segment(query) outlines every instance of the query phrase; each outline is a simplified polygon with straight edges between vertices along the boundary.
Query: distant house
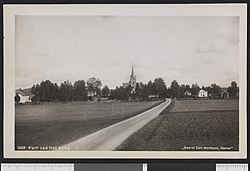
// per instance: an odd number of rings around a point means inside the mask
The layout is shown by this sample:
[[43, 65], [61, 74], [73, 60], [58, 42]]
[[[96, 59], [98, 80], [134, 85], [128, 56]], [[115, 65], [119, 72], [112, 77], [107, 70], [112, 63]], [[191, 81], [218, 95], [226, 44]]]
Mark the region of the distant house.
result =
[[230, 98], [229, 97], [229, 95], [228, 88], [221, 88], [221, 93], [220, 94], [221, 98], [226, 99]]
[[155, 100], [159, 98], [159, 95], [149, 95], [148, 98], [150, 100]]
[[188, 90], [187, 89], [184, 93], [184, 96], [191, 96], [192, 94], [192, 92]]
[[208, 96], [208, 92], [202, 89], [201, 89], [198, 94], [198, 97], [203, 98], [209, 97]]
[[19, 95], [20, 99], [20, 102], [18, 103], [24, 103], [22, 104], [27, 103], [31, 102], [32, 99], [34, 95], [35, 94], [31, 93], [31, 88], [27, 88], [29, 89], [18, 89], [14, 92]]

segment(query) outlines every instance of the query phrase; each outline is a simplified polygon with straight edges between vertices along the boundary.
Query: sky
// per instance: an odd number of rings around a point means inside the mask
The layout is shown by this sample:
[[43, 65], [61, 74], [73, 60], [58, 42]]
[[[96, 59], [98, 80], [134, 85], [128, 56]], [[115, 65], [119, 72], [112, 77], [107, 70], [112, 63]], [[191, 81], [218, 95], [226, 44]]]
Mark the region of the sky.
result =
[[141, 17], [119, 16], [16, 16], [16, 23], [15, 76], [15, 88], [28, 88], [44, 80], [49, 80], [53, 82], [60, 83], [67, 80], [73, 82], [77, 80], [87, 80], [88, 78], [95, 77], [100, 79], [103, 86], [107, 85], [111, 88], [122, 85], [123, 82], [128, 82], [131, 72], [132, 64], [138, 82], [146, 83], [150, 80], [160, 77], [164, 79], [167, 86], [169, 86], [173, 80], [177, 80], [179, 84], [190, 84], [197, 83], [201, 86], [208, 86], [214, 83], [218, 84], [223, 87], [228, 87], [232, 81], [239, 81], [239, 17], [197, 17], [161, 16], [157, 17], [145, 16]]

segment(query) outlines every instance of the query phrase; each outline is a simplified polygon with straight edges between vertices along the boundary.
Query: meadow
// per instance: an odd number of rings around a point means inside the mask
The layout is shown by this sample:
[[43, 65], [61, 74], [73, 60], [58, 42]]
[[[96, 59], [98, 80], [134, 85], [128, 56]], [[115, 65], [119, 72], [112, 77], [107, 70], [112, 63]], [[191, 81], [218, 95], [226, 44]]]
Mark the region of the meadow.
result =
[[125, 102], [110, 101], [106, 102], [80, 102], [58, 103], [45, 103], [37, 105], [28, 104], [24, 105], [15, 105], [15, 146], [16, 150], [29, 150], [28, 147], [34, 147], [32, 150], [40, 150], [35, 147], [59, 146], [71, 142], [108, 126], [136, 115], [157, 105], [163, 101], [132, 102]]
[[160, 115], [131, 136], [115, 150], [130, 151], [239, 151], [239, 104], [238, 100], [221, 100], [189, 100], [173, 101], [170, 107], [163, 111]]

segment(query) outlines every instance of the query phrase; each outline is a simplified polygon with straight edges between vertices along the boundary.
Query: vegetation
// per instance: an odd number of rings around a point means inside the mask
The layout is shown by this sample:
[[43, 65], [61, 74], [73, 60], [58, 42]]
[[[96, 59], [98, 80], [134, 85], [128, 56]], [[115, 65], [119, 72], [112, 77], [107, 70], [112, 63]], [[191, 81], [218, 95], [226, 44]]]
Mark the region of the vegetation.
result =
[[[33, 86], [31, 91], [35, 95], [32, 100], [34, 102], [55, 102], [82, 101], [93, 100], [93, 97], [106, 97], [112, 99], [126, 101], [130, 99], [137, 101], [141, 101], [150, 100], [149, 95], [156, 95], [158, 99], [171, 98], [181, 99], [186, 98], [197, 98], [199, 91], [202, 89], [208, 92], [210, 98], [221, 98], [220, 94], [222, 91], [221, 87], [215, 83], [209, 86], [205, 87], [204, 86], [200, 87], [197, 83], [190, 85], [179, 84], [176, 79], [172, 81], [170, 87], [167, 87], [165, 81], [161, 78], [157, 78], [153, 81], [150, 80], [147, 84], [141, 82], [136, 84], [135, 88], [128, 86], [125, 88], [122, 86], [111, 89], [106, 85], [102, 88], [102, 84], [99, 78], [92, 77], [87, 80], [87, 83], [83, 80], [76, 80], [73, 85], [70, 81], [65, 81], [58, 86], [57, 83], [53, 83], [49, 80], [43, 81], [39, 84]], [[236, 97], [239, 90], [235, 81], [234, 80], [228, 88], [228, 90], [230, 97]], [[186, 91], [189, 91], [192, 95], [185, 94]]]
[[19, 104], [20, 100], [20, 97], [17, 92], [16, 95], [14, 99], [16, 104]]
[[17, 151], [19, 146], [27, 146], [51, 147], [65, 144], [76, 140], [80, 138], [95, 132], [101, 129], [116, 123], [134, 116], [160, 104], [163, 101], [155, 101], [151, 102], [147, 101], [143, 102], [105, 102], [101, 103], [97, 102], [71, 102], [66, 104], [62, 103], [44, 103], [41, 105], [31, 105], [29, 104], [16, 106], [15, 113], [15, 144]]
[[124, 143], [119, 146], [116, 150], [127, 151], [193, 151], [238, 151], [239, 147], [239, 104], [238, 100], [226, 100], [222, 99], [220, 100], [189, 100], [177, 101], [170, 105], [171, 109], [166, 108], [160, 115], [142, 128], [130, 136]]

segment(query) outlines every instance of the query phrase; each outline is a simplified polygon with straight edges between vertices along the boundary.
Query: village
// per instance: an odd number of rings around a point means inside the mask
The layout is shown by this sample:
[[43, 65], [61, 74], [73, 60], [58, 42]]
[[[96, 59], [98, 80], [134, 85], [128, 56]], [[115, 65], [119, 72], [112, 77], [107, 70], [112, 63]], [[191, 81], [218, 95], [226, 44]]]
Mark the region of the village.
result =
[[[73, 84], [68, 81], [66, 81], [59, 86], [57, 84], [47, 80], [35, 85], [31, 88], [27, 89], [17, 89], [15, 93], [15, 117], [16, 121], [15, 148], [18, 150], [30, 150], [27, 145], [37, 147], [35, 150], [41, 150], [41, 147], [55, 146], [61, 149], [76, 150], [117, 150], [122, 151], [147, 150], [190, 150], [183, 147], [187, 144], [178, 143], [178, 136], [170, 140], [163, 138], [167, 135], [173, 135], [172, 129], [166, 128], [174, 123], [173, 128], [178, 132], [173, 134], [182, 134], [187, 131], [194, 131], [197, 137], [195, 141], [195, 145], [204, 146], [212, 145], [212, 143], [207, 145], [205, 141], [201, 141], [200, 136], [210, 136], [211, 140], [217, 141], [217, 132], [223, 135], [224, 126], [228, 127], [229, 134], [232, 139], [226, 143], [233, 147], [229, 150], [237, 150], [238, 146], [237, 133], [238, 127], [230, 127], [232, 120], [237, 126], [239, 107], [239, 89], [236, 82], [232, 81], [228, 87], [221, 87], [216, 84], [201, 88], [196, 84], [189, 85], [179, 84], [176, 80], [172, 81], [169, 87], [166, 86], [165, 82], [162, 78], [158, 78], [145, 84], [137, 81], [133, 66], [128, 82], [123, 84], [115, 89], [109, 89], [106, 84], [102, 89], [102, 84], [100, 79], [93, 77], [86, 82], [83, 80], [78, 80]], [[197, 122], [206, 123], [208, 133], [195, 129], [189, 128], [190, 125], [196, 125]], [[160, 132], [156, 135], [151, 135], [152, 127]], [[112, 139], [108, 138], [101, 139], [98, 137], [107, 137], [112, 132]], [[226, 141], [221, 139], [217, 144], [224, 145]], [[150, 144], [138, 145], [142, 140]], [[212, 128], [215, 122], [221, 122], [222, 123]], [[125, 132], [123, 138], [118, 132]], [[114, 140], [117, 144], [114, 146], [110, 146]], [[230, 149], [217, 147], [216, 149], [225, 150]], [[179, 130], [178, 125], [183, 125], [183, 129]], [[96, 141], [97, 146], [93, 146], [92, 141]], [[182, 123], [183, 117], [188, 122]], [[173, 121], [168, 117], [174, 117]], [[159, 139], [156, 143], [153, 139]], [[208, 150], [204, 148], [196, 150]], [[143, 124], [142, 128], [137, 126]], [[98, 130], [103, 130], [100, 134]], [[168, 144], [166, 147], [162, 143]], [[128, 134], [132, 136], [124, 136]]]
[[153, 81], [155, 82], [149, 81], [147, 85], [136, 81], [136, 76], [134, 73], [133, 65], [130, 77], [129, 82], [123, 84], [119, 88], [117, 85], [116, 89], [110, 89], [106, 84], [102, 89], [102, 84], [100, 79], [93, 77], [88, 79], [86, 83], [82, 80], [76, 81], [73, 86], [70, 82], [66, 81], [59, 87], [56, 83], [54, 84], [48, 80], [44, 81], [40, 84], [35, 85], [31, 88], [23, 89], [20, 88], [15, 91], [15, 104], [21, 104], [43, 102], [56, 102], [61, 101], [65, 102], [72, 101], [102, 101], [111, 100], [134, 101], [159, 100], [164, 98], [168, 98], [184, 100], [191, 99], [220, 99], [239, 98], [239, 89], [236, 82], [232, 81], [228, 87], [220, 87], [219, 85], [213, 84], [210, 86], [205, 87], [203, 86], [200, 88], [198, 84], [186, 85], [179, 85], [177, 81], [175, 80], [172, 82], [170, 87], [167, 87], [163, 79], [161, 78], [157, 78]]

